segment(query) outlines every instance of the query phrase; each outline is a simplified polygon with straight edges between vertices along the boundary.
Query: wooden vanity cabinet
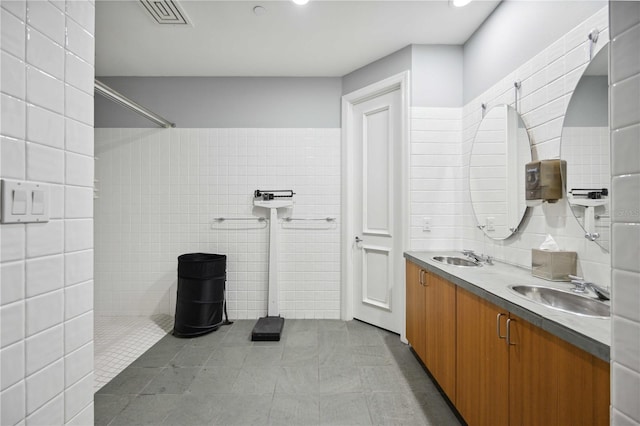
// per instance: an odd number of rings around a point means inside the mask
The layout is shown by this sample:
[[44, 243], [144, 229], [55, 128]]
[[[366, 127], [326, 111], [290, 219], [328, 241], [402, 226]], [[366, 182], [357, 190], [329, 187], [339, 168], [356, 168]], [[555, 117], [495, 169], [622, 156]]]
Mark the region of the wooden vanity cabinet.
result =
[[409, 343], [420, 359], [424, 362], [425, 358], [426, 323], [425, 318], [425, 287], [423, 283], [423, 277], [424, 271], [417, 265], [408, 261], [406, 263], [406, 336]]
[[456, 377], [457, 397], [455, 401], [456, 407], [469, 426], [482, 425], [500, 426], [509, 424], [509, 349], [506, 344], [506, 337], [498, 338], [497, 324], [501, 326], [501, 335], [504, 336], [507, 316], [505, 311], [477, 296], [458, 287], [457, 294], [457, 368]]
[[510, 317], [509, 378], [510, 425], [569, 425], [592, 426], [609, 424], [610, 385], [609, 364], [516, 316], [511, 313]]
[[610, 383], [609, 364], [511, 313], [407, 260], [407, 317], [406, 332], [409, 343], [469, 426], [491, 425], [534, 426], [597, 426], [609, 424]]
[[406, 293], [406, 331], [407, 339], [416, 353], [447, 395], [451, 401], [455, 401], [456, 384], [455, 380], [456, 334], [456, 286], [444, 279], [418, 266], [407, 260], [406, 265], [407, 288]]
[[456, 395], [456, 285], [432, 273], [425, 271], [426, 276], [425, 283], [425, 317], [426, 327], [425, 356], [424, 363], [451, 401], [455, 401]]
[[456, 408], [470, 426], [481, 425], [563, 426], [567, 425], [592, 426], [609, 424], [609, 365], [605, 362], [505, 310], [500, 308], [465, 290], [457, 288], [457, 321], [458, 329], [457, 352], [457, 391]]

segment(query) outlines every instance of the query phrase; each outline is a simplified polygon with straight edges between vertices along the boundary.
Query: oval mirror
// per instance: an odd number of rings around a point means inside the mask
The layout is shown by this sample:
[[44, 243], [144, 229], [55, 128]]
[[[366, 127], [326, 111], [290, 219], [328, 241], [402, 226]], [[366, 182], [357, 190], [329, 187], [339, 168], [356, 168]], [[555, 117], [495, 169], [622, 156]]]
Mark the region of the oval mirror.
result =
[[567, 199], [575, 218], [584, 229], [586, 238], [596, 243], [609, 252], [610, 238], [610, 221], [609, 216], [610, 204], [610, 134], [608, 116], [608, 44], [594, 56], [578, 82], [569, 102], [563, 125], [560, 155], [567, 163], [566, 176], [563, 177], [566, 185]]
[[469, 169], [469, 184], [472, 206], [478, 226], [490, 238], [500, 240], [508, 238], [516, 231], [522, 220], [527, 208], [525, 198], [524, 165], [532, 160], [529, 136], [525, 125], [517, 111], [508, 105], [499, 105], [490, 109], [483, 118], [476, 133], [472, 147]]

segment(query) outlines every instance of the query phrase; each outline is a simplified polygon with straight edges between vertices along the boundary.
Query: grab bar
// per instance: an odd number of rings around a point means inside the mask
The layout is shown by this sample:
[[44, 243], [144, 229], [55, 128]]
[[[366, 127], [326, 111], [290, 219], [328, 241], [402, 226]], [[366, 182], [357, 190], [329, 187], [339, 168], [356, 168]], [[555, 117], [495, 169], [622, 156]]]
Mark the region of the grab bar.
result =
[[215, 221], [221, 222], [226, 221], [245, 221], [256, 220], [260, 222], [266, 221], [268, 219], [265, 217], [219, 217], [212, 219]]
[[283, 217], [283, 221], [289, 222], [294, 221], [321, 221], [332, 222], [336, 220], [336, 218], [334, 217], [314, 218], [303, 218], [289, 217], [285, 217], [284, 219]]

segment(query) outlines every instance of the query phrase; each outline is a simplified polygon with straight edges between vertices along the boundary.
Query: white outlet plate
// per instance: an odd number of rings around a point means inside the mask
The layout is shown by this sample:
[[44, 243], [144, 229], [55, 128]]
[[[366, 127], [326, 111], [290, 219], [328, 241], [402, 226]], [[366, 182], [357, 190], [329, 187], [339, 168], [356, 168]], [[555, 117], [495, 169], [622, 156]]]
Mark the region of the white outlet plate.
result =
[[495, 231], [495, 218], [493, 217], [487, 217], [486, 220], [486, 231]]
[[[1, 184], [1, 214], [0, 223], [28, 223], [49, 222], [49, 206], [50, 190], [49, 185], [31, 182], [2, 179]], [[23, 195], [25, 206], [15, 206], [14, 202], [20, 198], [15, 196], [18, 191]], [[22, 198], [18, 202], [23, 203]]]

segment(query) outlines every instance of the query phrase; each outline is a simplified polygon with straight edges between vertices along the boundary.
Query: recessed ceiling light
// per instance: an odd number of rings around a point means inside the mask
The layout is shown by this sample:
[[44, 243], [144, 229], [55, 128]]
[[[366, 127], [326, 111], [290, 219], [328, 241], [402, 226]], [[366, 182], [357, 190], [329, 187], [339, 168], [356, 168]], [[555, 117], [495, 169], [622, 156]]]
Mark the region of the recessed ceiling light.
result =
[[451, 3], [456, 7], [462, 7], [467, 5], [473, 0], [451, 0]]
[[310, 0], [291, 0], [297, 5], [306, 5], [309, 1]]

